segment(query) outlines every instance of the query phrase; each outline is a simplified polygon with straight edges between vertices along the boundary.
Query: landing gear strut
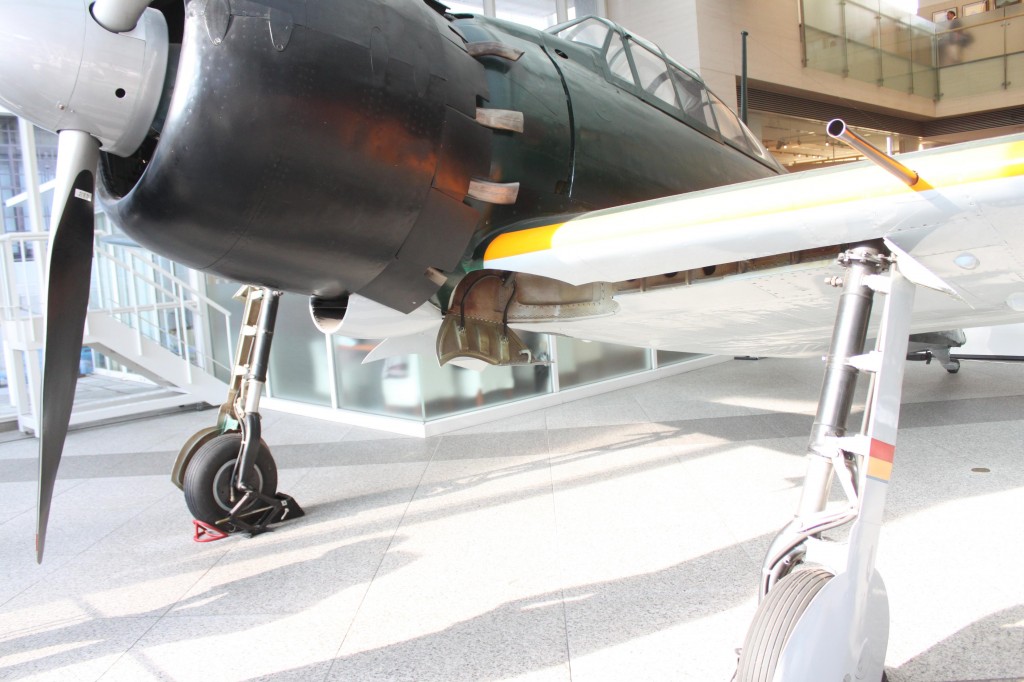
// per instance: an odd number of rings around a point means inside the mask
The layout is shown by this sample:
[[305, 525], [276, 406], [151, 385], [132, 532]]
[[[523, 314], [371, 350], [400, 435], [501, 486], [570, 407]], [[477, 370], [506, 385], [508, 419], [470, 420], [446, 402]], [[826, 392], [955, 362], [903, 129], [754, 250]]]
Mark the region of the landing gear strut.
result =
[[234, 371], [227, 401], [221, 407], [217, 426], [202, 430], [191, 437], [180, 452], [171, 479], [184, 491], [186, 504], [196, 521], [196, 539], [209, 539], [240, 531], [254, 535], [267, 531], [270, 524], [305, 515], [291, 496], [276, 492], [277, 470], [269, 449], [261, 437], [260, 399], [266, 382], [270, 351], [280, 295], [279, 291], [250, 287], [245, 290], [246, 302], [242, 326], [236, 351]]
[[[874, 566], [888, 482], [891, 474], [915, 285], [901, 275], [895, 262], [872, 246], [860, 246], [841, 255], [839, 261], [848, 270], [845, 277], [832, 283], [842, 289], [817, 412], [810, 439], [807, 471], [797, 515], [775, 538], [764, 561], [760, 590], [761, 601], [741, 651], [736, 678], [740, 682], [784, 680], [881, 680], [888, 637], [888, 602], [884, 584]], [[859, 372], [872, 374], [861, 434], [845, 435]], [[863, 354], [874, 293], [887, 295], [875, 350]], [[822, 539], [822, 533], [852, 522], [848, 541], [841, 543]], [[846, 505], [828, 504], [832, 479], [836, 476], [846, 497]]]

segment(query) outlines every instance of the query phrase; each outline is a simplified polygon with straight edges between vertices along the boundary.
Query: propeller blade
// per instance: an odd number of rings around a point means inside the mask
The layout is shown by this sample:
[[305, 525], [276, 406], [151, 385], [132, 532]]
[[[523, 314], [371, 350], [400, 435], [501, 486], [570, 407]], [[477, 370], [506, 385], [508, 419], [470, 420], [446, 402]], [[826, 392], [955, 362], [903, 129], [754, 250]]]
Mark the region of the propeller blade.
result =
[[111, 32], [120, 33], [133, 30], [136, 26], [143, 13], [149, 4], [150, 0], [97, 0], [92, 7], [92, 13], [96, 22]]
[[99, 157], [99, 142], [86, 132], [65, 130], [59, 133], [57, 177], [51, 221], [45, 319], [42, 391], [38, 433], [40, 440], [36, 551], [41, 564], [52, 497], [75, 394], [85, 320], [88, 306], [93, 251], [95, 175]]

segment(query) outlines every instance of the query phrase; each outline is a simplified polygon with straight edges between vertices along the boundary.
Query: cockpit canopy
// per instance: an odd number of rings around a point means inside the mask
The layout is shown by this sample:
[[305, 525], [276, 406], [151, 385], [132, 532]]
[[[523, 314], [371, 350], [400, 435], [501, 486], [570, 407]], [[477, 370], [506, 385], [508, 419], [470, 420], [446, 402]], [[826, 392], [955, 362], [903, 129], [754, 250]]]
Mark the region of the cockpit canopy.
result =
[[547, 31], [562, 39], [580, 45], [588, 46], [601, 54], [609, 81], [634, 91], [638, 96], [695, 128], [713, 136], [720, 136], [723, 141], [773, 167], [779, 166], [760, 141], [754, 136], [725, 103], [708, 90], [699, 76], [672, 60], [658, 46], [628, 32], [613, 22], [599, 17], [588, 16], [552, 27]]

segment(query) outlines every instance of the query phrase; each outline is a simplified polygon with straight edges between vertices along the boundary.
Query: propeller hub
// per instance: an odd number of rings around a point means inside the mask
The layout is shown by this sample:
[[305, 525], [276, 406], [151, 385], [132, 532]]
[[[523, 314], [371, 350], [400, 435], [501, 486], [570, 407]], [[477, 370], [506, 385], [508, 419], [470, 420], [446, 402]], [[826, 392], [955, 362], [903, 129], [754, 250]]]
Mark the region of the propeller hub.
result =
[[123, 156], [131, 155], [143, 141], [153, 120], [162, 93], [167, 64], [168, 42], [166, 22], [159, 11], [151, 9], [145, 11], [134, 29], [124, 33], [109, 32], [95, 21], [89, 10], [90, 0], [0, 0], [0, 106], [50, 131], [75, 130], [87, 132], [98, 139], [104, 151]]

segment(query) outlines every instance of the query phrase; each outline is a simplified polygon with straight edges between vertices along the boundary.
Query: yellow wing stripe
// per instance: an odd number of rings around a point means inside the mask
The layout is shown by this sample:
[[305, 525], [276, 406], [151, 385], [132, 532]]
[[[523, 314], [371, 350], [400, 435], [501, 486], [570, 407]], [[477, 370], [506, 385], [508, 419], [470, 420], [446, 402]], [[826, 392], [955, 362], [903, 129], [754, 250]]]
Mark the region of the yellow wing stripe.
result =
[[[549, 250], [556, 244], [564, 246], [704, 225], [721, 221], [750, 219], [780, 213], [853, 202], [859, 200], [939, 189], [1024, 175], [1024, 141], [1015, 141], [937, 154], [909, 160], [922, 179], [912, 188], [896, 182], [873, 166], [860, 166], [808, 178], [798, 197], [789, 199], [784, 175], [748, 188], [728, 188], [708, 191], [690, 199], [661, 199], [636, 205], [605, 210], [586, 215], [572, 221], [507, 233], [497, 236], [486, 249], [484, 260], [489, 261]], [[627, 211], [632, 214], [624, 221], [617, 215]], [[680, 215], [685, 209], [690, 216]]]
[[486, 250], [485, 259], [490, 260], [551, 249], [553, 236], [562, 225], [562, 223], [556, 224], [509, 233], [501, 234], [493, 240]]

